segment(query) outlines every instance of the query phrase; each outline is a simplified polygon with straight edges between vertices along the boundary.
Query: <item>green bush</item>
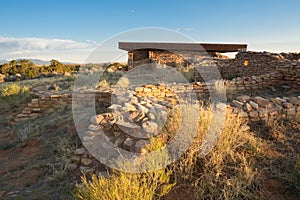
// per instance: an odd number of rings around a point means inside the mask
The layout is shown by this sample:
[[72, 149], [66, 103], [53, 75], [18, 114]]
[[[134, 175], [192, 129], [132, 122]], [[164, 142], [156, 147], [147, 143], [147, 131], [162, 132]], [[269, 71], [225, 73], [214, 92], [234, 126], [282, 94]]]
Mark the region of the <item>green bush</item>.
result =
[[10, 108], [14, 108], [19, 106], [22, 103], [29, 100], [30, 99], [30, 95], [29, 88], [25, 86], [20, 86], [17, 84], [13, 83], [5, 87], [1, 90], [1, 100], [5, 102], [9, 105]]

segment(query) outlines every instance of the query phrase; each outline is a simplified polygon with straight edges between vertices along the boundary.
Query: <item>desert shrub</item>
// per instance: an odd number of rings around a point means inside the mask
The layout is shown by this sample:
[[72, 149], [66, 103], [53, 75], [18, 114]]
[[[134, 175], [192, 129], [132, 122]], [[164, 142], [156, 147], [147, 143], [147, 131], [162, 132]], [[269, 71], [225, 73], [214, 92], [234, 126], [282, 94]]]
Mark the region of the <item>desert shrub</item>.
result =
[[25, 102], [29, 100], [30, 99], [30, 95], [29, 88], [25, 86], [19, 86], [19, 85], [14, 83], [6, 86], [1, 90], [1, 100], [5, 102], [9, 105], [10, 108], [14, 108], [19, 106], [20, 104]]
[[199, 125], [197, 133], [193, 143], [186, 153], [172, 166], [175, 178], [177, 184], [177, 188], [181, 188], [192, 192], [190, 194], [193, 199], [247, 199], [252, 198], [252, 193], [255, 187], [255, 179], [257, 175], [256, 171], [253, 168], [253, 153], [259, 151], [259, 144], [252, 134], [241, 131], [241, 127], [243, 124], [242, 120], [235, 116], [228, 113], [221, 133], [216, 144], [210, 153], [204, 156], [200, 156], [200, 154], [204, 138], [208, 130], [212, 115], [212, 109], [201, 107], [200, 112]]
[[[170, 184], [170, 178], [172, 171], [166, 168], [156, 170], [144, 172], [145, 173], [129, 173], [117, 170], [113, 170], [110, 177], [106, 178], [93, 174], [89, 182], [88, 179], [85, 175], [82, 176], [82, 180], [83, 186], [81, 187], [77, 185], [75, 196], [76, 199], [93, 200], [99, 199], [104, 200], [132, 200], [130, 199], [145, 200], [159, 199], [163, 196], [166, 195], [175, 184]], [[152, 165], [156, 165], [161, 162], [165, 162], [168, 160], [166, 150], [165, 152], [149, 158], [145, 163], [150, 163], [150, 166], [153, 167]], [[166, 148], [164, 144], [160, 139], [156, 139], [152, 138], [150, 143], [147, 149], [153, 151]], [[119, 164], [120, 169], [125, 169], [133, 166], [129, 161], [125, 161]], [[143, 165], [140, 165], [141, 160], [136, 160], [137, 166], [134, 165], [133, 167], [143, 167]]]

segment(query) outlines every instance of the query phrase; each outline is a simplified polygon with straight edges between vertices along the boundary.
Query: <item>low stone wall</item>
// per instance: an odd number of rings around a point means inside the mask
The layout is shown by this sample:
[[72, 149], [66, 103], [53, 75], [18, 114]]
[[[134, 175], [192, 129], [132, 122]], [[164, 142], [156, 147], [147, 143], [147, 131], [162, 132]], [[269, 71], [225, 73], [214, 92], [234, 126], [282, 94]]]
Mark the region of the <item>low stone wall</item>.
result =
[[81, 106], [89, 107], [95, 105], [101, 105], [104, 107], [108, 107], [111, 103], [111, 89], [107, 88], [100, 90], [82, 90], [73, 92], [71, 91], [57, 91], [49, 90], [44, 86], [31, 89], [34, 97], [24, 110], [19, 114], [14, 117], [14, 122], [22, 121], [39, 116], [51, 108], [55, 109], [63, 105], [67, 105], [71, 106], [73, 102]]
[[232, 101], [231, 105], [235, 107], [235, 111], [240, 117], [248, 119], [250, 122], [254, 122], [266, 120], [270, 117], [274, 117], [279, 116], [300, 119], [300, 96], [287, 98], [288, 97], [282, 98], [278, 97], [269, 99], [269, 100], [259, 96], [251, 97], [246, 95], [237, 97], [237, 99]]
[[[148, 138], [151, 136], [159, 137], [165, 139], [161, 133], [159, 127], [164, 125], [156, 124], [155, 119], [158, 110], [167, 113], [167, 107], [160, 105], [158, 101], [152, 98], [139, 97], [136, 95], [130, 95], [131, 99], [127, 102], [119, 102], [110, 107], [111, 113], [106, 113], [91, 117], [88, 129], [83, 138], [83, 145], [92, 150], [94, 144], [96, 150], [100, 146], [99, 142], [106, 138], [104, 142], [108, 142], [113, 146], [129, 152], [143, 154], [148, 152], [146, 147], [150, 142]], [[253, 97], [245, 95], [238, 97], [227, 105], [227, 112], [235, 114], [242, 118], [245, 123], [239, 128], [243, 131], [250, 129], [249, 125], [254, 122], [265, 121], [270, 117], [277, 117], [279, 116], [300, 119], [300, 96], [296, 97], [285, 98], [275, 97], [277, 98], [266, 99], [259, 96]], [[85, 147], [81, 147], [74, 152], [74, 156], [70, 159], [69, 170], [79, 170], [87, 173], [97, 171], [97, 167], [100, 163], [91, 155], [95, 152], [88, 152]]]
[[296, 65], [291, 65], [289, 66], [285, 66], [280, 68], [276, 71], [270, 73], [264, 74], [257, 76], [237, 77], [232, 80], [227, 80], [209, 81], [206, 83], [202, 82], [186, 83], [170, 84], [166, 85], [162, 84], [158, 85], [147, 85], [136, 87], [135, 90], [139, 96], [153, 96], [159, 99], [165, 99], [174, 103], [176, 102], [176, 95], [180, 95], [182, 97], [191, 93], [194, 93], [198, 96], [206, 95], [210, 92], [218, 92], [218, 90], [222, 90], [223, 84], [226, 89], [232, 93], [237, 94], [244, 91], [255, 91], [259, 89], [263, 89], [269, 86], [274, 86], [282, 84], [296, 84], [300, 85], [300, 66]]
[[[217, 66], [222, 78], [225, 79], [231, 79], [237, 77], [255, 76], [263, 74], [267, 74], [271, 72], [279, 71], [284, 68], [288, 68], [292, 66], [300, 66], [299, 60], [300, 54], [290, 54], [286, 53], [284, 54], [280, 54], [265, 52], [255, 52], [248, 51], [244, 52], [239, 52], [234, 59], [212, 59], [212, 65]], [[203, 78], [199, 72], [199, 71], [204, 71], [205, 76], [209, 77], [209, 69], [203, 70], [203, 66], [199, 62], [200, 66], [196, 68], [194, 74], [196, 81], [203, 81]], [[207, 71], [208, 75], [205, 74]]]

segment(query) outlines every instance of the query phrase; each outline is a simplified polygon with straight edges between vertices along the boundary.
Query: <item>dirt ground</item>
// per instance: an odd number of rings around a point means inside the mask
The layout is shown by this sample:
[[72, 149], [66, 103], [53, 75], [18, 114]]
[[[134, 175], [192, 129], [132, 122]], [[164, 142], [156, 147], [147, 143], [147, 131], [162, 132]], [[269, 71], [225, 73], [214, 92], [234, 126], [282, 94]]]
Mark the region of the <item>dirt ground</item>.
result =
[[[67, 108], [62, 108], [54, 112], [48, 113], [33, 121], [29, 122], [24, 122], [17, 126], [11, 126], [12, 116], [21, 112], [28, 102], [23, 102], [25, 103], [12, 110], [3, 112], [6, 109], [1, 109], [0, 118], [0, 199], [72, 199], [72, 192], [74, 192], [74, 185], [80, 181], [80, 174], [71, 173], [66, 170], [68, 159], [79, 145], [80, 141], [77, 135], [73, 122], [71, 109]], [[299, 170], [300, 168], [300, 122], [294, 122], [281, 120], [276, 128], [269, 127], [265, 124], [252, 124], [251, 129], [258, 137], [263, 139], [268, 144], [270, 148], [266, 151], [261, 163], [256, 164], [258, 169], [263, 169], [263, 173], [259, 175], [260, 179], [259, 191], [263, 198], [272, 199], [299, 199], [300, 177], [291, 175], [295, 172], [295, 162], [299, 162]], [[249, 92], [250, 95], [259, 95], [264, 97], [287, 96], [300, 96], [300, 92], [299, 88], [278, 86], [257, 92]], [[188, 199], [189, 193], [189, 188], [175, 188], [164, 199]], [[19, 134], [28, 130], [28, 126], [30, 130], [27, 134], [26, 140]]]

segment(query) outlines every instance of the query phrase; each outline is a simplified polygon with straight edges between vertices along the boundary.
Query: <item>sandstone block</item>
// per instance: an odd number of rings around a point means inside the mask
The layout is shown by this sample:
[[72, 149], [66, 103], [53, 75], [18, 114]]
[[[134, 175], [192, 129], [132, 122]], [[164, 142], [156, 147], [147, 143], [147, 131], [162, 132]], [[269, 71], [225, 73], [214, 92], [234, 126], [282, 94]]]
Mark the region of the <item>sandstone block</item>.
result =
[[259, 105], [253, 101], [250, 100], [249, 103], [252, 107], [253, 108], [257, 110], [259, 107]]
[[130, 150], [133, 145], [134, 145], [135, 141], [135, 140], [129, 137], [124, 140], [123, 147]]
[[120, 129], [121, 130], [125, 133], [129, 135], [132, 135], [133, 136], [137, 134], [140, 130], [140, 126], [139, 126], [135, 124], [124, 122], [117, 122], [116, 124]]
[[243, 103], [239, 101], [235, 100], [232, 101], [233, 106], [240, 108], [243, 108]]
[[286, 102], [282, 104], [284, 106], [282, 107], [288, 109], [293, 108], [293, 104], [292, 103], [288, 103]]
[[80, 162], [82, 165], [87, 166], [91, 164], [92, 162], [92, 160], [88, 158], [82, 158]]
[[82, 166], [80, 166], [80, 170], [84, 173], [86, 174], [94, 172], [94, 169], [90, 167]]
[[251, 111], [250, 113], [249, 111], [249, 116], [250, 118], [254, 118], [258, 117], [258, 112], [256, 111]]
[[75, 154], [77, 155], [81, 155], [85, 153], [86, 152], [85, 148], [79, 148], [75, 150]]
[[69, 163], [67, 167], [67, 168], [69, 171], [73, 171], [77, 169], [78, 167], [79, 166], [75, 163]]
[[250, 100], [250, 96], [246, 95], [241, 95], [243, 96], [238, 96], [236, 99], [239, 101], [244, 103]]
[[[72, 161], [70, 162], [76, 163], [80, 163], [80, 156], [76, 155], [75, 155], [73, 156], [72, 156], [70, 160]], [[80, 155], [81, 155], [81, 154], [80, 153]]]
[[270, 102], [266, 99], [262, 97], [258, 96], [256, 97], [254, 97], [254, 101], [260, 106], [264, 108], [266, 108]]

